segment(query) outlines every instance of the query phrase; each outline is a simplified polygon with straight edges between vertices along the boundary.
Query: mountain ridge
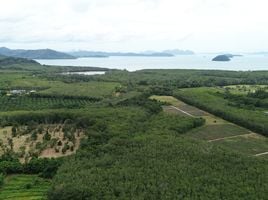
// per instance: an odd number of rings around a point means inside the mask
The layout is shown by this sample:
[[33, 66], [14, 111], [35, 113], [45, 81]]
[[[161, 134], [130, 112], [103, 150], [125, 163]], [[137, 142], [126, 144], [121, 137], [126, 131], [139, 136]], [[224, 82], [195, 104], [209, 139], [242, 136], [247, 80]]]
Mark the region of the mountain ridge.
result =
[[77, 58], [73, 56], [66, 53], [61, 52], [50, 49], [38, 49], [34, 50], [16, 49], [11, 49], [4, 47], [0, 47], [0, 54], [6, 56], [22, 58], [31, 59], [73, 59]]

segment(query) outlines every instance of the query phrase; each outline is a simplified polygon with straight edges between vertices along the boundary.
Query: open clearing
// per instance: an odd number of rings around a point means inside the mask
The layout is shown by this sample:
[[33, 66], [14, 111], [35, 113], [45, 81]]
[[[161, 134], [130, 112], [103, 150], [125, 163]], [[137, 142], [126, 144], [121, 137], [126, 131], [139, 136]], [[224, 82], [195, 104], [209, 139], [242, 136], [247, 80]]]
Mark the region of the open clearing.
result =
[[266, 85], [231, 85], [223, 87], [227, 89], [232, 93], [235, 94], [246, 94], [250, 92], [254, 92], [259, 89], [262, 89], [268, 91], [268, 86]]
[[226, 137], [239, 136], [241, 135], [251, 133], [248, 130], [238, 126], [231, 124], [210, 124], [193, 130], [189, 132], [189, 136], [193, 136], [192, 137], [206, 140], [210, 141], [211, 140], [221, 139]]
[[10, 175], [12, 176], [7, 176], [5, 179], [4, 184], [0, 190], [0, 200], [42, 200], [46, 199], [46, 193], [48, 190], [50, 186], [50, 181], [37, 177], [39, 176], [31, 175]]
[[[157, 96], [155, 95], [150, 97], [151, 99], [155, 99], [159, 101], [168, 103], [168, 104], [172, 105], [171, 108], [176, 109], [177, 108], [181, 110], [184, 112], [182, 112], [183, 114], [187, 113], [194, 116], [198, 117], [200, 116], [204, 116], [208, 115], [208, 113], [197, 108], [189, 105], [171, 96]], [[172, 107], [173, 106], [177, 107], [176, 108]]]
[[61, 124], [52, 124], [50, 125], [40, 125], [36, 127], [32, 127], [30, 128], [26, 126], [16, 127], [16, 136], [12, 135], [12, 127], [5, 127], [0, 129], [0, 155], [4, 152], [12, 148], [16, 154], [17, 153], [19, 157], [21, 162], [25, 162], [33, 156], [36, 155], [39, 157], [45, 157], [49, 158], [54, 157], [59, 157], [69, 155], [75, 153], [78, 148], [80, 144], [80, 140], [85, 136], [84, 131], [80, 129], [75, 129], [67, 128], [67, 125]]
[[188, 105], [181, 101], [171, 96], [152, 96], [149, 98], [154, 99], [171, 105], [163, 106], [164, 112], [186, 116], [201, 117], [206, 119], [206, 122], [204, 126], [194, 129], [187, 133], [187, 136], [208, 141], [209, 142], [229, 148], [237, 152], [242, 153], [249, 155], [258, 155], [258, 157], [267, 157], [268, 145], [268, 139], [265, 137], [255, 133], [253, 133], [247, 129], [227, 121], [217, 117], [211, 114], [201, 110], [195, 107]]

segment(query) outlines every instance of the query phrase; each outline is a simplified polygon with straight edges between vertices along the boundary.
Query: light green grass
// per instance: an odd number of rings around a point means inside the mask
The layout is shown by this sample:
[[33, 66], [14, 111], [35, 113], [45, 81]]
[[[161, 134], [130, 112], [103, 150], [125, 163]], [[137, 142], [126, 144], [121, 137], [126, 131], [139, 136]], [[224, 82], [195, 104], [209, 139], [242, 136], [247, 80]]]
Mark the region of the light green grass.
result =
[[119, 83], [113, 82], [101, 82], [93, 81], [87, 82], [71, 83], [67, 83], [60, 81], [56, 81], [48, 80], [35, 76], [25, 73], [0, 73], [0, 90], [3, 89], [7, 90], [16, 89], [22, 89], [33, 90], [31, 89], [37, 90], [38, 93], [49, 95], [60, 96], [73, 96], [94, 97], [98, 97], [111, 96], [114, 92], [116, 87], [121, 85]]
[[223, 88], [228, 88], [231, 93], [236, 94], [246, 94], [250, 92], [254, 92], [259, 89], [266, 89], [264, 90], [268, 91], [268, 86], [266, 85], [228, 85], [230, 86], [226, 86]]
[[220, 124], [214, 123], [216, 124], [207, 125], [193, 130], [187, 134], [189, 136], [200, 139], [208, 140], [212, 140], [220, 138], [228, 137], [233, 136], [245, 134], [249, 134], [251, 132], [246, 129], [232, 124]]
[[95, 82], [73, 83], [65, 83], [57, 81], [56, 81], [52, 83], [50, 82], [49, 88], [40, 92], [42, 94], [52, 95], [59, 96], [79, 96], [96, 97], [111, 96], [115, 90], [115, 87], [120, 85], [119, 83], [109, 82]]
[[177, 99], [172, 96], [162, 96], [154, 95], [149, 98], [157, 100], [161, 102], [167, 103], [180, 109], [194, 116], [198, 117], [208, 115], [205, 112], [195, 107], [189, 105]]
[[[242, 153], [249, 155], [253, 155], [261, 153], [266, 152], [268, 151], [268, 139], [262, 136], [255, 134], [250, 134], [252, 135], [247, 135], [239, 137], [230, 138], [222, 140], [215, 141], [212, 143], [219, 145], [232, 149], [232, 150], [237, 152]], [[263, 156], [264, 158], [267, 156]]]
[[46, 199], [46, 194], [50, 186], [50, 181], [40, 178], [34, 175], [11, 175], [6, 178], [4, 184], [0, 190], [0, 200], [41, 200]]

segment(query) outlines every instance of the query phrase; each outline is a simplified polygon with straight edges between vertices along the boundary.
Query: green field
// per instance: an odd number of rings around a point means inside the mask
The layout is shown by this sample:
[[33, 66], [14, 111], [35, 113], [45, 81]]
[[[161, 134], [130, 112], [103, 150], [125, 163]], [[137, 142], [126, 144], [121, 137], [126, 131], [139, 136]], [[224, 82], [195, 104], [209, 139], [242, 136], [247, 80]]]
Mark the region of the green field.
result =
[[117, 88], [121, 84], [114, 82], [104, 82], [98, 81], [80, 82], [68, 83], [58, 80], [50, 80], [32, 75], [28, 73], [0, 73], [0, 90], [24, 89], [29, 90], [36, 90], [38, 94], [54, 96], [70, 96], [89, 97], [93, 97], [98, 98], [112, 96], [115, 91], [116, 86]]
[[34, 110], [53, 109], [64, 108], [68, 109], [73, 108], [83, 108], [88, 105], [92, 104], [92, 101], [85, 99], [66, 99], [58, 97], [59, 98], [53, 97], [45, 97], [47, 98], [41, 97], [21, 96], [7, 97], [9, 96], [0, 96], [0, 111], [3, 112], [7, 111], [26, 110]]
[[[189, 131], [186, 135], [193, 138], [205, 140], [211, 142], [216, 145], [223, 146], [232, 150], [236, 152], [245, 154], [250, 156], [268, 151], [268, 147], [267, 138], [253, 133], [247, 129], [234, 124], [213, 115], [209, 113], [204, 112], [201, 110], [192, 106], [190, 106], [179, 100], [173, 97], [169, 96], [151, 96], [150, 98], [158, 100], [162, 102], [166, 102], [177, 107], [186, 112], [193, 114], [193, 116], [198, 117], [200, 116], [207, 120], [204, 126], [193, 129]], [[173, 109], [167, 109], [165, 105], [164, 111], [171, 113], [176, 113], [181, 115], [180, 111]], [[266, 157], [263, 155], [259, 157]]]
[[259, 89], [264, 89], [264, 90], [268, 91], [268, 86], [266, 85], [231, 85], [223, 87], [227, 89], [232, 93], [235, 94], [246, 94], [250, 92], [254, 92]]
[[120, 84], [112, 82], [96, 82], [76, 83], [71, 83], [71, 84], [60, 82], [51, 82], [48, 89], [43, 90], [39, 92], [41, 94], [57, 96], [73, 96], [94, 97], [105, 97], [112, 96], [113, 92], [115, 92], [115, 88], [120, 85]]
[[[213, 143], [227, 147], [231, 149], [236, 152], [242, 153], [250, 155], [255, 155], [261, 153], [267, 152], [268, 150], [268, 139], [265, 137], [264, 137], [257, 135], [251, 134], [253, 135], [247, 135], [240, 137], [228, 138], [224, 140], [214, 141]], [[260, 158], [264, 157], [265, 159], [265, 155], [261, 156], [259, 156]]]
[[5, 178], [4, 184], [0, 189], [0, 199], [3, 200], [41, 200], [46, 199], [46, 194], [51, 184], [50, 181], [40, 178], [34, 175], [12, 175]]
[[195, 138], [207, 140], [212, 140], [227, 137], [241, 135], [251, 133], [247, 129], [237, 126], [233, 124], [213, 124], [205, 126], [193, 130], [186, 134]]
[[[63, 75], [62, 72], [85, 70], [87, 68], [78, 68], [51, 66], [26, 66], [25, 70], [12, 67], [0, 70], [0, 135], [0, 174], [6, 174], [5, 182], [0, 189], [0, 199], [44, 199], [55, 200], [98, 199], [249, 199], [265, 199], [267, 195], [267, 155], [256, 156], [256, 154], [268, 152], [267, 138], [251, 132], [257, 130], [265, 135], [267, 120], [265, 113], [265, 98], [257, 100], [257, 95], [249, 94], [235, 85], [229, 92], [224, 86], [255, 83], [256, 87], [268, 84], [268, 72], [241, 72], [206, 70], [145, 70], [130, 72], [123, 70], [112, 70], [103, 75], [94, 76], [72, 75]], [[14, 94], [14, 90], [26, 90], [19, 94]], [[252, 128], [250, 131], [243, 127]]]
[[[268, 119], [264, 109], [252, 106], [249, 108], [245, 106], [240, 106], [225, 96], [225, 90], [221, 88], [217, 88], [213, 87], [213, 88], [203, 87], [199, 88], [179, 89], [174, 92], [174, 96], [190, 104], [223, 118], [223, 119], [228, 120], [236, 124], [240, 125], [258, 133], [265, 135], [267, 135], [268, 127]], [[238, 97], [238, 99], [242, 99], [242, 97]]]

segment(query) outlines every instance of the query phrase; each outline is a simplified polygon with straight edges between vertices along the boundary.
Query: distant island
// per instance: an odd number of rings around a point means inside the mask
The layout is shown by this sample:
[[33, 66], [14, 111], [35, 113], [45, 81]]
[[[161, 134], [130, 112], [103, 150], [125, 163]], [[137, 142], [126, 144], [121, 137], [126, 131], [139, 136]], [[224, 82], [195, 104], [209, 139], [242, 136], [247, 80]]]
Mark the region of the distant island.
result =
[[254, 55], [262, 55], [267, 56], [268, 54], [268, 52], [266, 51], [262, 51], [264, 52], [254, 52], [249, 54]]
[[31, 50], [19, 49], [15, 49], [13, 50], [5, 47], [1, 47], [0, 50], [0, 55], [15, 57], [21, 58], [32, 59], [73, 59], [77, 58], [73, 56], [66, 53], [61, 52], [50, 49], [43, 49]]
[[69, 54], [76, 57], [105, 57], [120, 56], [124, 56], [143, 57], [170, 57], [175, 56], [172, 54], [160, 52], [150, 53], [135, 53], [129, 52], [125, 53], [121, 52], [111, 52], [93, 51], [75, 51], [73, 52], [68, 52], [68, 54]]
[[82, 50], [78, 51], [66, 52], [69, 54], [76, 57], [105, 57], [120, 56], [124, 56], [143, 57], [172, 57], [178, 55], [193, 55], [194, 53], [195, 52], [188, 50], [184, 50], [175, 49], [171, 50], [167, 50], [159, 52], [155, 51], [146, 51], [138, 53], [130, 52], [114, 52], [96, 51], [88, 51]]
[[162, 52], [167, 53], [175, 55], [194, 55], [195, 53], [193, 51], [189, 50], [183, 50], [177, 49], [174, 49], [170, 50], [166, 50]]
[[214, 61], [225, 61], [223, 62], [230, 61], [231, 60], [229, 56], [227, 55], [219, 55], [215, 57], [211, 60]]
[[232, 60], [230, 59], [234, 57], [239, 57], [243, 55], [235, 54], [221, 54], [223, 55], [219, 55], [213, 58], [212, 61], [223, 61], [224, 62]]

